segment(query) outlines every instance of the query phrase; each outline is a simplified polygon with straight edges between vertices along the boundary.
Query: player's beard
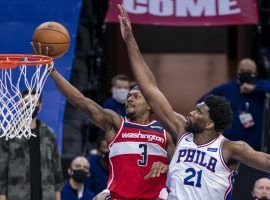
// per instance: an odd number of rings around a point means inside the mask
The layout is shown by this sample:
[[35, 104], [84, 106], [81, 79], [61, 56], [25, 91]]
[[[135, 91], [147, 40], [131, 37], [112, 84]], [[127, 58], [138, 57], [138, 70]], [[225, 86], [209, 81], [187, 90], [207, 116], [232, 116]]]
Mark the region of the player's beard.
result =
[[134, 117], [135, 113], [131, 112], [127, 113], [126, 112], [126, 117], [130, 120], [132, 120]]
[[195, 134], [199, 134], [203, 132], [203, 129], [198, 126], [199, 125], [191, 122], [193, 121], [189, 120], [188, 123], [187, 123], [185, 128], [186, 132], [189, 132]]

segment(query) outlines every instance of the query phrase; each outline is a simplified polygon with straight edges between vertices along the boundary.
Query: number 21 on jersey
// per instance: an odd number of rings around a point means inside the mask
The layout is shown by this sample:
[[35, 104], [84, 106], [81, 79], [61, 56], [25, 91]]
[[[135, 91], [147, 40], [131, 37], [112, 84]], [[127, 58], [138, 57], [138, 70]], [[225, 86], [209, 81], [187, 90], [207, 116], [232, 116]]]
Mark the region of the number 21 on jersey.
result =
[[201, 185], [202, 171], [203, 170], [197, 171], [193, 168], [189, 168], [185, 170], [186, 175], [188, 175], [184, 178], [184, 182], [183, 184], [191, 186], [199, 187], [200, 189]]

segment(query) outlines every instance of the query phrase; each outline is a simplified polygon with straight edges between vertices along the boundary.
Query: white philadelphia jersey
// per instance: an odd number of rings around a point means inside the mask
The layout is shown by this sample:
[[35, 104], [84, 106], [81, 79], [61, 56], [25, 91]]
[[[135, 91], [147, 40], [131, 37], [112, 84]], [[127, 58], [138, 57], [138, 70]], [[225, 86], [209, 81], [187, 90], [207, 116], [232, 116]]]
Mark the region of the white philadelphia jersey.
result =
[[180, 139], [169, 167], [167, 182], [169, 193], [168, 200], [173, 200], [227, 200], [231, 199], [231, 195], [234, 179], [234, 177], [237, 173], [227, 167], [223, 159], [222, 150], [222, 142], [227, 139], [220, 134], [214, 139], [207, 144], [197, 145], [193, 142], [193, 133], [185, 133]]

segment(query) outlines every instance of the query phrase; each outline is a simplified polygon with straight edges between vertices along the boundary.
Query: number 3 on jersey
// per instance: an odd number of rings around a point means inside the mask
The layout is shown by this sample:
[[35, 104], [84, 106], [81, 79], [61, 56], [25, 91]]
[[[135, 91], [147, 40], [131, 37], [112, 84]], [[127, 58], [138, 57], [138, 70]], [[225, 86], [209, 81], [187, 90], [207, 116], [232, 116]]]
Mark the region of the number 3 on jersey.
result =
[[186, 174], [188, 175], [184, 180], [184, 184], [186, 185], [198, 187], [202, 187], [201, 186], [202, 170], [201, 170], [197, 172], [196, 172], [194, 168], [189, 168], [185, 170]]
[[137, 164], [140, 166], [146, 166], [148, 161], [147, 149], [147, 145], [145, 144], [139, 144], [139, 148], [143, 150], [142, 151], [140, 155], [142, 156], [142, 158], [138, 160]]

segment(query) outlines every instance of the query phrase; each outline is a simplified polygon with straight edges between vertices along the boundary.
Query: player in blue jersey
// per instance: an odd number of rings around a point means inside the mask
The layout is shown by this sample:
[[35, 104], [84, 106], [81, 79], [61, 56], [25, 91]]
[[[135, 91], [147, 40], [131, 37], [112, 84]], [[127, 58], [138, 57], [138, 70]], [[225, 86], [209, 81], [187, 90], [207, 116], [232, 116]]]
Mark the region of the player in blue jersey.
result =
[[127, 13], [121, 5], [118, 5], [120, 13], [119, 18], [122, 37], [126, 44], [133, 74], [144, 96], [148, 102], [152, 110], [159, 120], [167, 129], [171, 133], [175, 135], [178, 139], [178, 144], [169, 168], [167, 184], [169, 191], [169, 195], [168, 199], [201, 200], [213, 200], [230, 199], [233, 180], [240, 163], [246, 164], [257, 169], [270, 172], [270, 155], [253, 150], [250, 146], [243, 142], [237, 142], [229, 141], [219, 133], [230, 127], [232, 120], [232, 112], [229, 104], [224, 98], [217, 96], [209, 96], [201, 103], [196, 105], [196, 107], [186, 118], [174, 112], [168, 101], [158, 87], [154, 76], [143, 59], [132, 32], [131, 24]]

